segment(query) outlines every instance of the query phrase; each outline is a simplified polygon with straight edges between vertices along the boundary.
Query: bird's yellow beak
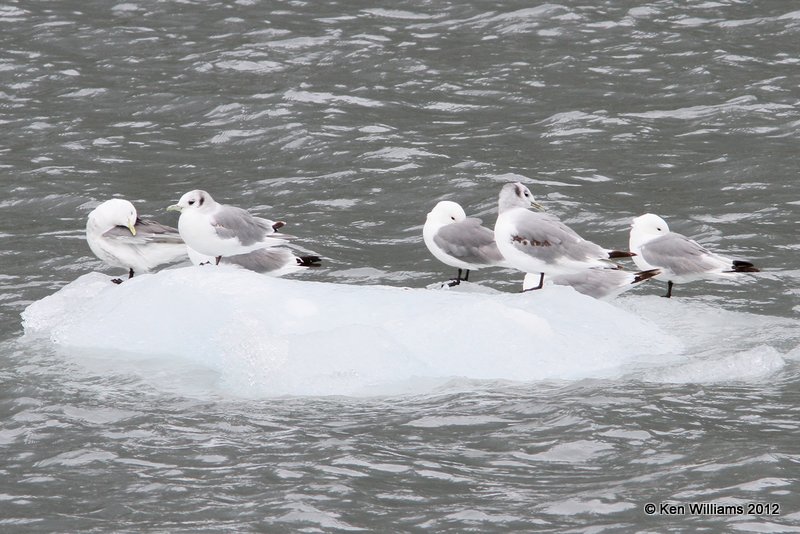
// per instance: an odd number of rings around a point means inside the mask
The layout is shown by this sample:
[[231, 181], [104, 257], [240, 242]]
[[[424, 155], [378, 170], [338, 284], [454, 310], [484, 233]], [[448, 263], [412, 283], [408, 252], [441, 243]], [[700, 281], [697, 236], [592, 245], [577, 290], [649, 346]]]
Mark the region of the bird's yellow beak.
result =
[[535, 201], [532, 201], [531, 203], [531, 207], [538, 211], [546, 211], [544, 206], [539, 203]]
[[133, 236], [137, 235], [136, 234], [136, 230], [134, 224], [134, 223], [129, 221], [127, 225], [127, 227], [130, 231]]
[[167, 211], [175, 211], [180, 212], [182, 211], [182, 207], [177, 204], [173, 204], [175, 205], [171, 205], [166, 208]]

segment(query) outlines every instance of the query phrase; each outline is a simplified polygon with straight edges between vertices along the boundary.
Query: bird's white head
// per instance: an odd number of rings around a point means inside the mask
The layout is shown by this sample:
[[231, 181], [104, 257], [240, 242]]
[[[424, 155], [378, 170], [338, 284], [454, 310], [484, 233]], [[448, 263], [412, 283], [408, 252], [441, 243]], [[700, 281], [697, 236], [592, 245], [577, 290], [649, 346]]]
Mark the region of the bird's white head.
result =
[[651, 213], [647, 213], [633, 219], [631, 229], [643, 234], [662, 235], [669, 233], [669, 228], [666, 222], [659, 216]]
[[466, 214], [463, 209], [458, 203], [450, 201], [440, 201], [427, 215], [427, 221], [433, 224], [444, 225], [462, 221], [466, 219]]
[[533, 195], [526, 186], [519, 182], [505, 184], [502, 188], [500, 192], [498, 201], [499, 213], [503, 213], [506, 210], [519, 207], [524, 209], [533, 208], [543, 211], [543, 207], [534, 199]]
[[201, 190], [193, 190], [183, 195], [177, 204], [172, 205], [167, 208], [168, 211], [177, 211], [182, 213], [186, 210], [199, 210], [208, 209], [216, 203], [208, 192]]
[[89, 215], [89, 220], [99, 229], [104, 232], [116, 226], [123, 226], [129, 229], [132, 235], [136, 235], [135, 224], [137, 220], [137, 212], [133, 204], [127, 200], [114, 198], [106, 201], [97, 206]]
[[632, 250], [640, 245], [658, 237], [669, 233], [670, 231], [666, 222], [656, 214], [647, 213], [635, 218], [634, 218], [631, 226], [630, 237], [630, 245]]

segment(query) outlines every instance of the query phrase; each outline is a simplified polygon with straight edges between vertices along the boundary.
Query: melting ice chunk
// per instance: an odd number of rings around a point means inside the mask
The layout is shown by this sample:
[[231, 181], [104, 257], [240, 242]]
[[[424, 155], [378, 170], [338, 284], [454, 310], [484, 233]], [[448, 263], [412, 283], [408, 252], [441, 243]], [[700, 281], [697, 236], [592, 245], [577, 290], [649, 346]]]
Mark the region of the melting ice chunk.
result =
[[135, 277], [118, 286], [98, 272], [84, 275], [52, 295], [30, 305], [22, 314], [27, 337], [43, 337], [72, 352], [89, 351], [109, 359], [144, 356], [192, 363], [219, 373], [222, 386], [237, 394], [250, 395], [380, 393], [385, 386], [415, 379], [452, 378], [527, 380], [616, 376], [626, 364], [679, 353], [683, 343], [645, 318], [561, 286], [534, 293], [514, 294], [349, 285], [273, 278], [233, 268], [205, 266], [174, 269]]

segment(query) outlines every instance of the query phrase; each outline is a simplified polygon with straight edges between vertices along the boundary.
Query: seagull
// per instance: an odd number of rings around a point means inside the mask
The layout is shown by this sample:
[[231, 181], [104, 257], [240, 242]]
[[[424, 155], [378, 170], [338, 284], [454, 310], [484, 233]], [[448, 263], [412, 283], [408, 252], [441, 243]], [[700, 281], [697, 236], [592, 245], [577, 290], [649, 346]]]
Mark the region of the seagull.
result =
[[[597, 268], [589, 268], [575, 273], [558, 275], [550, 277], [552, 284], [570, 286], [580, 293], [599, 299], [614, 297], [661, 273], [661, 269], [654, 269], [638, 272], [627, 271], [619, 269]], [[523, 292], [532, 290], [540, 275], [528, 272], [525, 276], [523, 283]]]
[[670, 231], [666, 222], [657, 215], [648, 213], [633, 219], [630, 234], [629, 245], [631, 250], [636, 253], [633, 260], [640, 269], [660, 268], [662, 273], [655, 278], [667, 281], [667, 293], [662, 297], [671, 298], [674, 284], [721, 276], [728, 277], [736, 273], [760, 272], [751, 262], [734, 260], [715, 254], [688, 237]]
[[633, 256], [630, 252], [609, 250], [584, 239], [553, 215], [531, 212], [528, 207], [543, 209], [535, 200], [529, 189], [520, 182], [504, 184], [499, 195], [499, 214], [494, 228], [495, 240], [500, 251], [510, 266], [527, 273], [540, 273], [539, 285], [530, 289], [541, 289], [545, 274], [551, 275], [572, 274], [591, 268], [617, 269], [621, 267], [608, 260]]
[[463, 209], [458, 203], [450, 201], [441, 201], [429, 212], [423, 230], [424, 243], [435, 258], [449, 266], [458, 268], [457, 277], [447, 285], [454, 286], [468, 280], [470, 270], [477, 270], [484, 267], [505, 265], [505, 261], [495, 242], [493, 231], [481, 225], [481, 220], [476, 218], [467, 218]]
[[223, 256], [231, 256], [244, 254], [264, 248], [282, 244], [293, 236], [275, 233], [286, 223], [256, 217], [241, 208], [217, 203], [207, 191], [195, 190], [183, 195], [177, 204], [169, 206], [167, 210], [180, 212], [178, 227], [181, 236], [188, 246], [201, 254], [214, 257], [218, 265]]
[[[271, 247], [239, 255], [223, 257], [220, 263], [234, 265], [256, 272], [276, 277], [308, 268], [320, 267], [321, 258], [313, 255], [296, 256], [292, 251], [285, 247]], [[216, 259], [212, 256], [203, 255], [187, 246], [188, 255], [193, 264], [198, 265], [210, 264]]]
[[[175, 228], [162, 225], [152, 220], [140, 219], [134, 206], [130, 201], [116, 198], [103, 202], [88, 215], [86, 230], [86, 237], [89, 247], [97, 257], [110, 266], [128, 268], [130, 280], [136, 272], [148, 272], [161, 265], [178, 262], [187, 258], [187, 250], [178, 232]], [[121, 278], [111, 280], [117, 284], [123, 283]]]

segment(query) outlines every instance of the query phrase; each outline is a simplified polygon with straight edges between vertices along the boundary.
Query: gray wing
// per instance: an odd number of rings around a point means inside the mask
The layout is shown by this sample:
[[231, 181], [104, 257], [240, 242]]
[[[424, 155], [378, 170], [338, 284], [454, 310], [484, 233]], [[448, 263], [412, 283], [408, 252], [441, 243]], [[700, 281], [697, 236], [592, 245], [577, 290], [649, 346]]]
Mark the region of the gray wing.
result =
[[266, 273], [274, 271], [297, 264], [294, 254], [289, 250], [285, 248], [274, 247], [272, 248], [260, 249], [250, 253], [230, 256], [222, 258], [221, 263], [234, 264], [249, 270], [261, 273]]
[[494, 237], [494, 232], [482, 226], [480, 220], [475, 218], [468, 218], [462, 221], [446, 225], [439, 229], [433, 240], [444, 252], [467, 263], [491, 265], [502, 262], [504, 258], [497, 247]]
[[556, 285], [568, 285], [573, 287], [577, 291], [583, 294], [591, 296], [595, 298], [602, 298], [633, 286], [635, 274], [630, 272], [617, 269], [607, 269], [591, 268], [575, 273], [554, 276], [550, 278]]
[[136, 236], [132, 235], [129, 229], [124, 226], [116, 226], [105, 232], [103, 236], [109, 238], [123, 240], [131, 244], [159, 243], [176, 244], [184, 244], [177, 229], [164, 225], [152, 220], [138, 218], [135, 224]]
[[641, 255], [644, 260], [651, 265], [668, 269], [677, 275], [690, 275], [705, 272], [720, 267], [720, 262], [725, 262], [722, 258], [718, 257], [696, 242], [680, 234], [674, 233], [669, 233], [644, 244], [641, 248]]
[[583, 239], [576, 232], [560, 221], [557, 217], [543, 213], [525, 212], [525, 216], [516, 222], [516, 234], [511, 237], [513, 246], [531, 256], [548, 263], [552, 263], [565, 259], [580, 261], [584, 261], [588, 259], [604, 259], [608, 257], [608, 253], [599, 245]]
[[243, 246], [249, 246], [258, 243], [268, 236], [278, 239], [288, 239], [292, 237], [285, 234], [278, 234], [273, 227], [275, 223], [266, 219], [253, 216], [243, 209], [231, 206], [221, 206], [219, 210], [215, 215], [212, 222], [219, 237], [224, 239], [237, 238]]

